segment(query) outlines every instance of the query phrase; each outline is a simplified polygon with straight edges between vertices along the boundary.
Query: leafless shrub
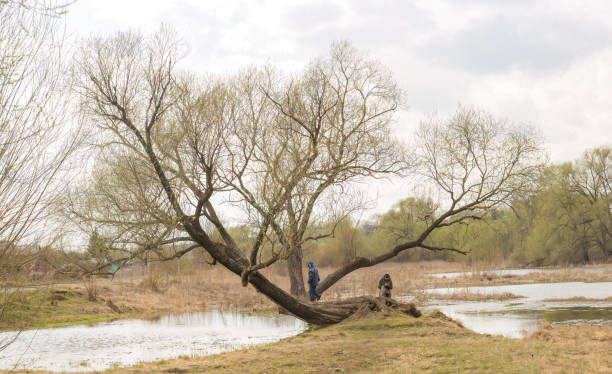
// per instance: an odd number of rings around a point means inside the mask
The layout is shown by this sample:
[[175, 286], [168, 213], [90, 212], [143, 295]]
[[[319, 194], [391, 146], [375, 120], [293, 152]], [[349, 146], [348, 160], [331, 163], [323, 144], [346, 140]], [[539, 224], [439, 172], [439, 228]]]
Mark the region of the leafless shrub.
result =
[[84, 288], [85, 288], [88, 298], [89, 301], [96, 301], [100, 291], [99, 287], [97, 284], [95, 277], [93, 276], [87, 275], [89, 276], [84, 276], [82, 280]]

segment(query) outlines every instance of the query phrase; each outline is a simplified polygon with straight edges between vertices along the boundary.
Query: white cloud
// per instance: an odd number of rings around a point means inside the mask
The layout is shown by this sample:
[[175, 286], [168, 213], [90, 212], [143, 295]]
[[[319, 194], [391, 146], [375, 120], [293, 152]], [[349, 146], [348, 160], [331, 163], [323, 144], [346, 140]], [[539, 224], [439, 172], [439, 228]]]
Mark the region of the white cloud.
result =
[[472, 103], [478, 103], [493, 113], [513, 121], [534, 124], [540, 128], [550, 149], [552, 160], [556, 162], [568, 161], [579, 157], [585, 149], [604, 144], [612, 145], [612, 72], [609, 65], [612, 60], [612, 47], [590, 56], [576, 61], [567, 69], [540, 75], [518, 71], [496, 76], [484, 77], [472, 86], [467, 98]]
[[[185, 67], [201, 72], [230, 72], [248, 64], [269, 61], [285, 69], [295, 70], [327, 51], [331, 42], [343, 39], [379, 59], [391, 69], [406, 95], [407, 110], [398, 114], [397, 132], [402, 138], [408, 139], [418, 121], [426, 113], [452, 114], [458, 103], [477, 106], [509, 121], [530, 123], [542, 129], [554, 162], [573, 160], [587, 148], [612, 143], [612, 4], [608, 1], [514, 0], [426, 0], [373, 2], [365, 0], [267, 1], [154, 1], [82, 0], [72, 5], [67, 20], [68, 32], [77, 37], [86, 37], [92, 34], [107, 34], [130, 28], [153, 31], [163, 22], [172, 25], [190, 48], [190, 54], [184, 62]], [[391, 203], [411, 192], [394, 183], [387, 188], [379, 206], [389, 207]]]

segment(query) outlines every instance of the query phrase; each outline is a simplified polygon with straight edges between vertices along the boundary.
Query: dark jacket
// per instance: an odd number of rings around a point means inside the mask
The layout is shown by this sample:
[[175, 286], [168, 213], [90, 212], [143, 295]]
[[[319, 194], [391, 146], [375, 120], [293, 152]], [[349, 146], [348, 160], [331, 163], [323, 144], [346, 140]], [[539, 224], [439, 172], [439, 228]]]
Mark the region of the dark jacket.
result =
[[307, 265], [309, 270], [308, 273], [308, 284], [316, 288], [319, 283], [320, 279], [319, 276], [318, 271], [315, 267], [312, 261], [311, 261], [307, 263]]
[[384, 286], [385, 286], [389, 289], [391, 289], [393, 288], [392, 281], [390, 276], [384, 275], [380, 280], [378, 285], [378, 289], [379, 289]]

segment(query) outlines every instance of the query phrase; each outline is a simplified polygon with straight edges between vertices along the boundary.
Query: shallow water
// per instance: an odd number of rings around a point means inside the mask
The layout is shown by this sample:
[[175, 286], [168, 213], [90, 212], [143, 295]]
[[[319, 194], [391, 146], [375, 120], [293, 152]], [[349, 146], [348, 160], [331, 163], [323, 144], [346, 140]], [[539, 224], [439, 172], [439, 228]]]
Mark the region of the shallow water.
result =
[[[177, 357], [181, 355], [191, 356], [213, 354], [253, 345], [272, 342], [298, 334], [306, 329], [307, 324], [291, 316], [255, 316], [232, 312], [211, 311], [162, 317], [157, 321], [123, 320], [93, 325], [83, 325], [60, 328], [33, 330], [24, 331], [13, 344], [0, 353], [0, 369], [22, 369], [64, 371], [86, 371], [101, 370], [114, 366], [126, 366], [135, 364], [141, 361], [153, 361]], [[13, 337], [15, 333], [8, 332], [0, 334], [0, 342]]]
[[[533, 273], [552, 273], [566, 271], [582, 271], [589, 272], [612, 271], [612, 266], [600, 266], [596, 267], [585, 267], [561, 269], [541, 269], [537, 268], [529, 269], [509, 269], [487, 270], [480, 273], [494, 274], [502, 276], [505, 275], [513, 275], [520, 276]], [[461, 272], [439, 273], [431, 274], [431, 276], [439, 278], [454, 278], [465, 275], [469, 276], [473, 274], [473, 272], [469, 271], [467, 272]]]
[[[183, 355], [190, 356], [212, 354], [258, 344], [268, 343], [299, 334], [308, 327], [304, 322], [289, 316], [253, 316], [235, 312], [210, 311], [163, 317], [156, 321], [126, 320], [97, 324], [24, 331], [15, 342], [0, 352], [0, 369], [22, 369], [64, 371], [85, 371], [102, 370], [114, 366], [126, 366], [144, 362], [171, 358]], [[450, 317], [459, 320], [468, 328], [480, 333], [503, 335], [508, 337], [519, 338], [531, 333], [543, 319], [555, 324], [569, 324], [586, 323], [596, 325], [612, 325], [612, 302], [550, 302], [545, 299], [581, 297], [600, 299], [612, 297], [612, 282], [587, 283], [577, 282], [483, 287], [429, 289], [427, 293], [436, 294], [468, 291], [481, 294], [510, 292], [523, 298], [504, 301], [472, 302], [433, 300], [420, 307], [427, 312], [438, 309]], [[0, 333], [0, 344], [14, 336], [14, 332]]]
[[505, 292], [509, 292], [518, 296], [522, 296], [526, 299], [516, 299], [522, 302], [526, 300], [533, 301], [542, 301], [548, 299], [556, 299], [561, 298], [565, 299], [575, 297], [583, 297], [596, 299], [600, 299], [612, 296], [612, 282], [562, 282], [558, 283], [535, 283], [515, 285], [491, 286], [464, 287], [458, 288], [439, 288], [426, 290], [427, 293], [438, 294], [446, 294], [458, 292], [468, 291], [472, 293], [489, 294], [500, 294]]
[[459, 320], [468, 328], [480, 333], [495, 334], [515, 338], [524, 337], [536, 329], [540, 321], [548, 321], [554, 324], [575, 324], [584, 323], [596, 325], [612, 325], [612, 302], [587, 301], [583, 302], [569, 301], [545, 301], [549, 299], [566, 299], [574, 297], [583, 297], [593, 299], [604, 299], [612, 296], [612, 282], [585, 283], [581, 282], [566, 282], [562, 283], [549, 283], [482, 287], [450, 288], [431, 289], [426, 292], [434, 295], [468, 291], [473, 293], [488, 294], [512, 293], [523, 298], [501, 301], [492, 301], [480, 302], [433, 300], [424, 305], [424, 311], [439, 310], [450, 317]]

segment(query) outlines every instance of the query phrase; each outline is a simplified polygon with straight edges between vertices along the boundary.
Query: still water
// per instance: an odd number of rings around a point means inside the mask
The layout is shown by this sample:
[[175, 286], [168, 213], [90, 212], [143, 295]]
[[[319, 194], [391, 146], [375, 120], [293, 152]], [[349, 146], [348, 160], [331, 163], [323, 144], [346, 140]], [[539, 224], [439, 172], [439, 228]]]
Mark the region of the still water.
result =
[[[305, 323], [291, 316], [254, 316], [233, 312], [210, 311], [163, 317], [156, 321], [124, 320], [107, 323], [25, 331], [20, 334], [15, 342], [0, 352], [0, 369], [20, 369], [66, 371], [86, 371], [101, 370], [114, 366], [126, 366], [135, 364], [141, 361], [153, 361], [177, 357], [181, 355], [191, 356], [213, 354], [259, 344], [269, 343], [298, 334], [308, 328]], [[12, 338], [16, 333], [7, 332], [0, 334], [0, 342]]]
[[482, 287], [452, 288], [442, 288], [426, 290], [435, 298], [435, 294], [444, 294], [468, 291], [472, 293], [489, 294], [512, 293], [523, 298], [501, 301], [493, 301], [479, 302], [432, 300], [422, 307], [426, 312], [437, 309], [450, 317], [461, 321], [465, 327], [477, 332], [482, 333], [501, 335], [514, 338], [524, 337], [536, 329], [540, 321], [548, 321], [554, 324], [578, 324], [583, 323], [597, 325], [612, 325], [612, 302], [588, 301], [550, 301], [550, 299], [568, 299], [574, 297], [584, 297], [590, 299], [604, 299], [612, 296], [612, 282], [585, 283], [581, 282], [566, 282], [562, 283], [551, 283]]
[[[496, 274], [500, 276], [509, 275], [520, 276], [535, 273], [554, 273], [568, 271], [600, 272], [603, 271], [612, 271], [612, 266], [600, 266], [596, 267], [585, 267], [561, 269], [542, 269], [538, 268], [522, 269], [508, 269], [488, 270], [476, 273]], [[459, 272], [439, 273], [431, 274], [431, 276], [439, 278], [454, 278], [465, 275], [470, 277], [474, 272], [469, 271], [467, 272]]]
[[[291, 316], [254, 316], [233, 312], [210, 311], [163, 317], [157, 321], [123, 320], [107, 323], [25, 331], [19, 335], [16, 341], [0, 352], [0, 369], [21, 369], [63, 371], [88, 371], [101, 370], [114, 366], [128, 366], [143, 361], [153, 361], [186, 355], [191, 356], [212, 354], [275, 341], [299, 334], [307, 328], [307, 324]], [[521, 338], [536, 329], [540, 321], [545, 320], [555, 324], [571, 324], [586, 323], [596, 325], [612, 325], [612, 302], [588, 301], [551, 301], [547, 299], [566, 299], [574, 297], [601, 299], [612, 297], [612, 282], [585, 283], [579, 282], [568, 282], [484, 287], [468, 287], [469, 292], [484, 294], [510, 292], [523, 298], [504, 301], [473, 302], [436, 300], [435, 294], [463, 292], [466, 288], [441, 288], [427, 290], [434, 298], [420, 308], [427, 312], [438, 309], [450, 317], [459, 320], [468, 328], [480, 333], [503, 335], [512, 338]], [[0, 333], [0, 345], [15, 335], [13, 332]]]

